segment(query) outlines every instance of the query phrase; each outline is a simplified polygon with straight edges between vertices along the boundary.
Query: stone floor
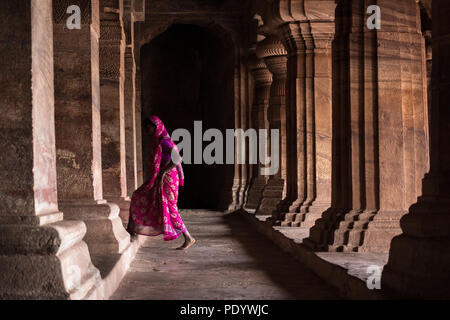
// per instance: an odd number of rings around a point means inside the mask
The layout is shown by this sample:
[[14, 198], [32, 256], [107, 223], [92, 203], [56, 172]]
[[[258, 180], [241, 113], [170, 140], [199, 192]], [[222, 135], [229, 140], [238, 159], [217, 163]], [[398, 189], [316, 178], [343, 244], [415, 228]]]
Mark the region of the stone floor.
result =
[[124, 280], [112, 299], [117, 300], [153, 300], [204, 299], [215, 300], [228, 299], [232, 300], [251, 299], [338, 299], [337, 290], [328, 285], [306, 268], [248, 225], [246, 221], [238, 214], [227, 214], [209, 211], [189, 211], [182, 212], [182, 216], [192, 234], [196, 236], [198, 243], [187, 252], [180, 252], [173, 249], [182, 244], [182, 239], [169, 243], [163, 242], [161, 238], [150, 238], [144, 243]]

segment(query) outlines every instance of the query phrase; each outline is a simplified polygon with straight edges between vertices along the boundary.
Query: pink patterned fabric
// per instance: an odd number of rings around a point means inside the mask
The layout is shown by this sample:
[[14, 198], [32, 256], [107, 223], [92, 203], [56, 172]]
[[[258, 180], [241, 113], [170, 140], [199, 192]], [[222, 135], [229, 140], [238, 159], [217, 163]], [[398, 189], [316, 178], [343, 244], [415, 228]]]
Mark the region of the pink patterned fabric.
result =
[[178, 191], [179, 185], [184, 185], [184, 179], [181, 164], [171, 170], [165, 175], [162, 185], [159, 185], [156, 180], [161, 169], [163, 170], [169, 166], [172, 160], [171, 153], [172, 149], [177, 147], [171, 139], [163, 123], [159, 118], [153, 116], [149, 119], [156, 125], [156, 130], [153, 138], [150, 144], [150, 162], [149, 171], [151, 175], [150, 180], [143, 185], [133, 194], [131, 202], [129, 223], [128, 230], [137, 234], [149, 236], [153, 236], [164, 235], [164, 240], [169, 241], [177, 239], [180, 235], [186, 232], [186, 228], [180, 216], [177, 205], [178, 199]]

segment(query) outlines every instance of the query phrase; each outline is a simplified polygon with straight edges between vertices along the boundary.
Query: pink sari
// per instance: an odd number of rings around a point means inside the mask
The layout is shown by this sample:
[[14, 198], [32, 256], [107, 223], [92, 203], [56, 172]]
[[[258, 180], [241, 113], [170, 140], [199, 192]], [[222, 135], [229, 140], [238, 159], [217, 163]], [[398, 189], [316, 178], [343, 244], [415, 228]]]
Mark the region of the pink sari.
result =
[[155, 134], [150, 144], [150, 180], [133, 193], [131, 203], [128, 230], [137, 234], [148, 236], [153, 236], [164, 235], [164, 240], [169, 241], [177, 239], [180, 235], [186, 232], [186, 228], [180, 216], [177, 205], [179, 185], [184, 186], [184, 178], [181, 164], [178, 164], [176, 168], [171, 169], [165, 176], [162, 185], [157, 184], [156, 181], [158, 175], [162, 166], [171, 164], [172, 159], [171, 152], [176, 146], [170, 137], [163, 123], [159, 118], [152, 116], [150, 119], [156, 126]]

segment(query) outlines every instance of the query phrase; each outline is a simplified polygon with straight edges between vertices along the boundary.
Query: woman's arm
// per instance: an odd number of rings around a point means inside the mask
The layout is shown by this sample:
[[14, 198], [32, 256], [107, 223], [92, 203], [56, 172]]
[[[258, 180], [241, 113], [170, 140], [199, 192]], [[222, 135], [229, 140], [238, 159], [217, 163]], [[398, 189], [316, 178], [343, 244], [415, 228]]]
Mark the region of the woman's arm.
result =
[[[160, 173], [159, 171], [158, 179], [160, 183], [162, 182], [164, 177], [168, 172], [177, 167], [177, 160], [179, 156], [178, 152], [177, 152], [176, 148], [172, 148], [170, 151], [171, 157], [165, 162], [161, 164]], [[175, 156], [178, 156], [173, 159], [173, 157], [172, 157], [176, 152]]]

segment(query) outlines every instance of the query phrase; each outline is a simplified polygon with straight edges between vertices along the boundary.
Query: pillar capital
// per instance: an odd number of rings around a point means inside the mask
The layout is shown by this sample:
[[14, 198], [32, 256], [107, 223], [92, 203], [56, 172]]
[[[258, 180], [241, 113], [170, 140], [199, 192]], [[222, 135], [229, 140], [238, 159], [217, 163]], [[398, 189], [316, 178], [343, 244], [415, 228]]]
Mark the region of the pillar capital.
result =
[[266, 64], [263, 59], [259, 59], [256, 55], [252, 55], [249, 60], [249, 69], [254, 79], [255, 83], [257, 87], [264, 85], [270, 85], [272, 82], [272, 75], [268, 69]]
[[289, 55], [294, 55], [294, 56], [309, 50], [318, 50], [323, 49], [327, 50], [331, 49], [332, 41], [335, 35], [335, 30], [334, 19], [333, 21], [316, 23], [307, 21], [298, 21], [284, 24], [281, 28], [282, 32], [282, 37]]
[[287, 63], [287, 51], [282, 41], [279, 37], [273, 36], [269, 36], [258, 44], [256, 51], [256, 54], [259, 59], [263, 59], [267, 67], [273, 75], [274, 78], [281, 78], [286, 77], [287, 73], [286, 65]]

